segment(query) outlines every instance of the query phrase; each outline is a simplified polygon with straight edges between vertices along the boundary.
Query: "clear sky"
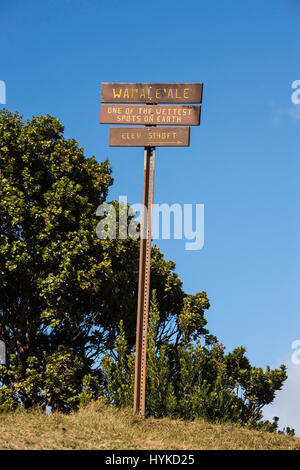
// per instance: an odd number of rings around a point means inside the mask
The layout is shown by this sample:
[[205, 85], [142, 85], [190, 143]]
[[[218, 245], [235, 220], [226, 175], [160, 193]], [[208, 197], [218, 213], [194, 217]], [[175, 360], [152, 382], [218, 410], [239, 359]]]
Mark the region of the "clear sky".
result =
[[[130, 204], [141, 202], [142, 192], [143, 148], [109, 148], [109, 125], [99, 125], [100, 82], [204, 82], [201, 126], [192, 128], [190, 148], [157, 148], [154, 199], [155, 203], [205, 204], [205, 245], [200, 251], [185, 251], [185, 240], [160, 240], [156, 242], [167, 258], [175, 261], [177, 271], [188, 293], [206, 290], [212, 306], [207, 314], [209, 328], [229, 350], [240, 345], [246, 346], [248, 356], [253, 365], [278, 367], [282, 362], [290, 365], [293, 341], [300, 339], [299, 302], [300, 230], [299, 216], [300, 106], [292, 103], [292, 81], [300, 79], [299, 56], [300, 32], [300, 0], [294, 0], [190, 0], [183, 2], [176, 0], [42, 0], [0, 0], [0, 33], [1, 55], [0, 78], [6, 85], [6, 107], [12, 111], [19, 110], [27, 120], [34, 115], [50, 114], [59, 118], [65, 126], [65, 136], [76, 138], [87, 156], [95, 155], [98, 161], [109, 158], [115, 181], [108, 198], [117, 200], [120, 195], [126, 195]], [[290, 380], [267, 416], [271, 419], [276, 413], [281, 417], [280, 424], [295, 427], [300, 436], [300, 416], [296, 397], [300, 390], [300, 365], [292, 365]]]

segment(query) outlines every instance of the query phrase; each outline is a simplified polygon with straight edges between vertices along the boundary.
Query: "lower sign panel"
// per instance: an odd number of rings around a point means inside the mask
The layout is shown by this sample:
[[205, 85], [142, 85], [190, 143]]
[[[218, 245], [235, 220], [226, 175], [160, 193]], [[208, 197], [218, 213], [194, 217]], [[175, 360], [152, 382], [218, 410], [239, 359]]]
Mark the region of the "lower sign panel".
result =
[[110, 146], [141, 147], [172, 146], [189, 146], [190, 138], [190, 127], [153, 127], [137, 128], [133, 127], [125, 128], [114, 127], [110, 129]]

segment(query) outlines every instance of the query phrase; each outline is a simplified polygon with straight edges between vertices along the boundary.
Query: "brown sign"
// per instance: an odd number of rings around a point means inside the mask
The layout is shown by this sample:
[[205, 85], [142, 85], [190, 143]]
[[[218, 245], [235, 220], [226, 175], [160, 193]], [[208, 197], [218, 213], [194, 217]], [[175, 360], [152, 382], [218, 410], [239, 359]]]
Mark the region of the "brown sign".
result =
[[165, 105], [161, 106], [141, 105], [132, 105], [104, 104], [101, 106], [100, 117], [100, 123], [113, 124], [130, 124], [153, 125], [200, 125], [200, 106], [175, 106]]
[[158, 84], [144, 83], [101, 83], [101, 102], [108, 103], [161, 103], [198, 104], [202, 104], [202, 99], [203, 83], [162, 83]]
[[188, 127], [176, 127], [172, 128], [168, 127], [153, 127], [137, 128], [133, 127], [125, 128], [114, 127], [110, 129], [110, 146], [141, 147], [171, 146], [189, 146], [190, 128]]

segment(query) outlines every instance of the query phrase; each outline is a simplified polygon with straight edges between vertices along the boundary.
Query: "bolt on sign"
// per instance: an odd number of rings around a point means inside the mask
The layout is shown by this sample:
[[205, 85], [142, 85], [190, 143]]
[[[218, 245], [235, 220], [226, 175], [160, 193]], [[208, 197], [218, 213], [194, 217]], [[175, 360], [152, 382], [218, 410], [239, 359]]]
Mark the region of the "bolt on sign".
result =
[[152, 210], [154, 187], [155, 151], [156, 146], [190, 146], [190, 127], [174, 127], [178, 125], [182, 126], [199, 125], [200, 121], [203, 87], [203, 83], [101, 83], [101, 103], [110, 103], [101, 105], [100, 118], [100, 123], [113, 124], [122, 124], [145, 125], [145, 127], [110, 127], [110, 146], [123, 147], [139, 146], [144, 147], [144, 162], [143, 193], [141, 221], [140, 253], [137, 310], [136, 346], [134, 393], [134, 412], [145, 416], [146, 364], [146, 355], [150, 286], [150, 273]]

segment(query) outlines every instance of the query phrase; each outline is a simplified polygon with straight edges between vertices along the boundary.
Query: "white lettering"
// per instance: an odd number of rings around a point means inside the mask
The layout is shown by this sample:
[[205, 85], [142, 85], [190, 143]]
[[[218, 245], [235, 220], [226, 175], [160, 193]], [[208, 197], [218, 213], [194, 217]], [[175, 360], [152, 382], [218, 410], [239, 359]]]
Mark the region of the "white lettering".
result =
[[293, 104], [300, 104], [300, 80], [295, 80], [292, 84], [292, 88], [295, 89], [296, 89], [296, 91], [292, 93], [292, 95], [291, 100]]

